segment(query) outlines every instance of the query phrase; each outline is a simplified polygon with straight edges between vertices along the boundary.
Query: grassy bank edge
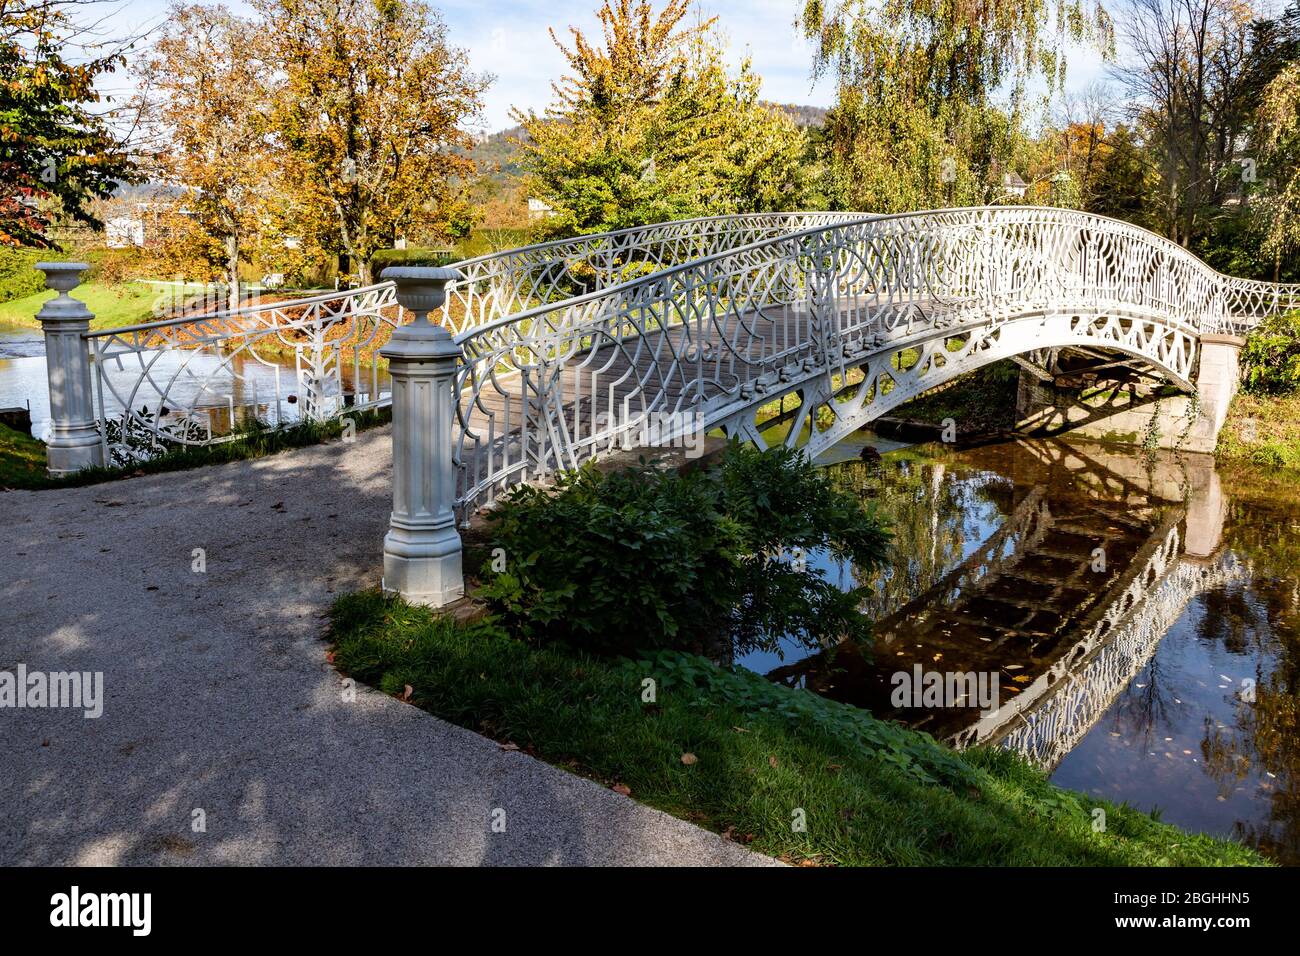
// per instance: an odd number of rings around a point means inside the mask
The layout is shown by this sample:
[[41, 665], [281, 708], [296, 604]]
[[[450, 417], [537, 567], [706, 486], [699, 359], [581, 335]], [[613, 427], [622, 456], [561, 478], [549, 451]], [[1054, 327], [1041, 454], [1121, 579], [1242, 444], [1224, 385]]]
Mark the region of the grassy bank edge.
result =
[[[922, 735], [872, 718], [861, 710], [769, 683], [758, 675], [713, 667], [697, 658], [669, 654], [638, 662], [610, 662], [552, 647], [534, 647], [508, 636], [490, 621], [462, 624], [369, 590], [338, 598], [330, 612], [330, 659], [341, 672], [447, 720], [627, 793], [635, 799], [793, 863], [823, 865], [1257, 865], [1266, 861], [1242, 845], [1180, 830], [1137, 811], [1058, 788], [1021, 759], [1003, 751], [978, 749], [958, 754]], [[654, 700], [646, 701], [646, 678], [654, 681]]]
[[1244, 462], [1280, 471], [1293, 480], [1300, 480], [1300, 395], [1261, 397], [1239, 392], [1233, 401], [1220, 433], [1215, 453], [1219, 461], [1231, 463]]

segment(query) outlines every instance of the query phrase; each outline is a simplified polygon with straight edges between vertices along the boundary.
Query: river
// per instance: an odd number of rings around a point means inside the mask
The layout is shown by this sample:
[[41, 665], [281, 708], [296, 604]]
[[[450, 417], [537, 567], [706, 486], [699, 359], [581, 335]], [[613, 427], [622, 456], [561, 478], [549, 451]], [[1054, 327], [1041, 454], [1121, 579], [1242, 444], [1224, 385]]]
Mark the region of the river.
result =
[[[864, 707], [963, 747], [977, 743], [1015, 748], [1063, 786], [1149, 811], [1185, 828], [1243, 840], [1282, 863], [1300, 864], [1300, 499], [1294, 487], [1259, 468], [1219, 468], [1206, 456], [1147, 458], [1094, 445], [1021, 440], [964, 451], [932, 445], [903, 448], [862, 435], [829, 458], [828, 473], [888, 519], [895, 531], [894, 557], [885, 569], [864, 575], [814, 554], [808, 560], [845, 586], [868, 584], [864, 609], [878, 624], [869, 653], [842, 648], [813, 653], [789, 641], [781, 654], [752, 653], [737, 662], [781, 682]], [[895, 693], [907, 678], [930, 672], [996, 676], [1000, 697], [993, 713], [974, 698], [933, 706]], [[879, 464], [856, 460], [864, 443], [888, 453]]]

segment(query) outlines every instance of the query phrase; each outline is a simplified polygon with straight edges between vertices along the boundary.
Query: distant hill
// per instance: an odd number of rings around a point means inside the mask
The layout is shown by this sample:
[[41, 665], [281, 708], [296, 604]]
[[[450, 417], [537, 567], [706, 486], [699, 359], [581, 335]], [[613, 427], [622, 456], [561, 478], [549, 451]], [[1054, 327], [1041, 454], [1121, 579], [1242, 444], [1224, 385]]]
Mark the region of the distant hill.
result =
[[476, 144], [471, 155], [478, 162], [481, 174], [492, 180], [503, 183], [510, 181], [523, 172], [519, 162], [519, 147], [511, 140], [527, 138], [523, 126], [515, 126], [510, 128], [489, 134]]
[[819, 127], [824, 126], [828, 110], [825, 108], [805, 105], [765, 102], [764, 105], [786, 112], [795, 122], [799, 126], [804, 128]]

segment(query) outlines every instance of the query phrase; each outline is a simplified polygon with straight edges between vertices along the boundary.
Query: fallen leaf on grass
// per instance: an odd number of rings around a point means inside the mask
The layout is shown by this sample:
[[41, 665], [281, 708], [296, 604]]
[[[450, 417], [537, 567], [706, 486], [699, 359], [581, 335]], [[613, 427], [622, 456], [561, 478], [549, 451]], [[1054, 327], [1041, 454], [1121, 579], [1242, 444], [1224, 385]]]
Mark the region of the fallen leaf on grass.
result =
[[411, 685], [404, 685], [404, 691], [401, 697], [402, 700], [409, 701], [413, 693], [413, 689]]
[[769, 756], [769, 763], [772, 768], [778, 768], [778, 759], [774, 756]]
[[681, 760], [682, 764], [689, 766], [693, 765], [699, 761], [696, 755], [690, 752], [686, 752], [681, 755]]
[[631, 796], [631, 789], [627, 784], [619, 783], [612, 786], [611, 789], [615, 792], [625, 796]]

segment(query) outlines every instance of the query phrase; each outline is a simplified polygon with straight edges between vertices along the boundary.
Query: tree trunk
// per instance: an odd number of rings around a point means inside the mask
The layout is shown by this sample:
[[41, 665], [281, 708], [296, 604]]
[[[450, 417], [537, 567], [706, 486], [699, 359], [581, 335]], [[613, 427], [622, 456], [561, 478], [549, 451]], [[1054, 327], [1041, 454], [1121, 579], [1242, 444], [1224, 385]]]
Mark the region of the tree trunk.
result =
[[225, 277], [228, 284], [227, 297], [227, 307], [232, 311], [240, 307], [240, 293], [238, 268], [239, 262], [239, 240], [237, 235], [233, 233], [226, 238], [226, 248], [227, 260], [225, 270]]

